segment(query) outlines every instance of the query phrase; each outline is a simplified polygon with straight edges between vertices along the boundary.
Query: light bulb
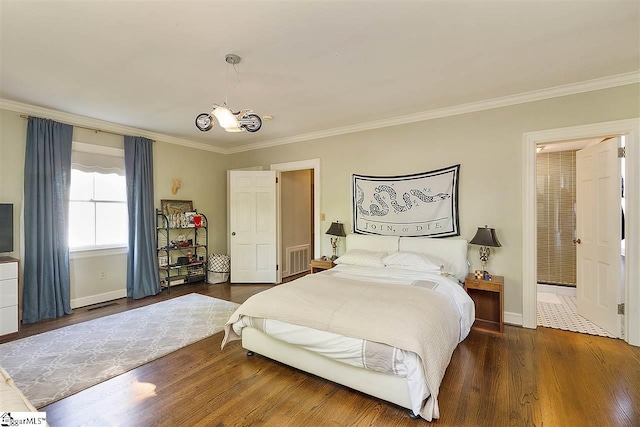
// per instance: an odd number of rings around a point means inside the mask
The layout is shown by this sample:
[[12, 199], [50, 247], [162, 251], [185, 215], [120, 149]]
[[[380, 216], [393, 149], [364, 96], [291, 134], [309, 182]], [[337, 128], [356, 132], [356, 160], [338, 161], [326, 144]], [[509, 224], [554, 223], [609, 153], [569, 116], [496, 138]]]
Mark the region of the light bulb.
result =
[[238, 128], [239, 126], [238, 122], [236, 118], [228, 108], [222, 106], [218, 106], [213, 110], [213, 114], [219, 122], [220, 126], [226, 129], [229, 128]]

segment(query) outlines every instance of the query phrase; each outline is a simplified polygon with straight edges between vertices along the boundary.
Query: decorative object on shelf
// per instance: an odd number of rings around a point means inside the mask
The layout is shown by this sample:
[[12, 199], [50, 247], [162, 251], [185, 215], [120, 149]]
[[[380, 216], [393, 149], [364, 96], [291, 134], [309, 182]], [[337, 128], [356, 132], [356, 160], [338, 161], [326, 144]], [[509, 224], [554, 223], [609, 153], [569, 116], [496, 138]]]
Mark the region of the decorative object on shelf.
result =
[[167, 216], [175, 214], [181, 214], [181, 213], [193, 211], [193, 202], [189, 200], [166, 200], [162, 199], [161, 202], [161, 210], [163, 215]]
[[175, 195], [181, 187], [181, 179], [179, 178], [173, 178], [173, 185], [171, 189], [171, 193]]
[[186, 227], [191, 228], [195, 227], [195, 222], [194, 217], [198, 214], [195, 212], [184, 212], [185, 220], [183, 227]]
[[339, 238], [346, 236], [344, 229], [343, 224], [338, 222], [332, 222], [330, 227], [325, 234], [332, 236], [330, 240], [331, 242], [333, 254], [332, 255], [331, 260], [334, 260], [338, 258], [337, 253], [337, 243]]
[[225, 101], [222, 105], [214, 104], [211, 113], [202, 113], [197, 116], [195, 120], [196, 127], [201, 131], [205, 132], [211, 130], [214, 124], [213, 117], [215, 117], [221, 127], [228, 132], [241, 132], [245, 130], [249, 132], [257, 132], [262, 126], [262, 118], [249, 109], [245, 109], [235, 112], [228, 107], [227, 96], [228, 79], [229, 65], [233, 65], [236, 70], [235, 66], [241, 62], [241, 57], [234, 54], [228, 54], [224, 57], [227, 64], [227, 73], [225, 85]]
[[490, 280], [490, 276], [486, 271], [486, 267], [490, 254], [490, 247], [501, 247], [501, 245], [497, 238], [496, 233], [494, 228], [489, 228], [486, 224], [485, 227], [478, 227], [476, 234], [469, 243], [481, 246], [479, 250], [479, 255], [482, 266], [483, 276], [489, 278], [484, 280]]

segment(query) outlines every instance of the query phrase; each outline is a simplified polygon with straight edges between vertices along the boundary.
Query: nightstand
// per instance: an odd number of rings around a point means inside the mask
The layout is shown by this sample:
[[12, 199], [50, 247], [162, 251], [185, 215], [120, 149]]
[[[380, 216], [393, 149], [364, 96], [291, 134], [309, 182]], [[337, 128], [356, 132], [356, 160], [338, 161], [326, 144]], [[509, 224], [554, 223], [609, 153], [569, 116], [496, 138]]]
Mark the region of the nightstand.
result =
[[476, 314], [475, 321], [472, 327], [474, 329], [498, 333], [503, 333], [503, 296], [504, 276], [493, 275], [491, 280], [476, 279], [475, 274], [469, 274], [465, 280], [465, 289], [474, 302]]
[[311, 272], [312, 274], [320, 271], [330, 269], [334, 267], [335, 265], [331, 259], [325, 259], [327, 260], [319, 259], [314, 259], [310, 261]]

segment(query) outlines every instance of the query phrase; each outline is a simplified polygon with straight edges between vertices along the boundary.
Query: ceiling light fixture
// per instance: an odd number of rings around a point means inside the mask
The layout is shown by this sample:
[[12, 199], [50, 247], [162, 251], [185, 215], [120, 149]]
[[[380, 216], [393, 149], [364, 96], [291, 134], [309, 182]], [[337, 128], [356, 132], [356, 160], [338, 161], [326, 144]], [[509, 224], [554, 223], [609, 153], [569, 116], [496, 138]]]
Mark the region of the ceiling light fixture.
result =
[[228, 73], [229, 65], [235, 66], [240, 63], [241, 59], [238, 55], [232, 54], [228, 54], [224, 57], [227, 64], [227, 73], [225, 85], [225, 101], [222, 105], [214, 104], [211, 113], [202, 113], [197, 116], [195, 122], [197, 128], [201, 131], [206, 132], [213, 128], [213, 116], [218, 122], [218, 124], [228, 132], [241, 132], [245, 130], [249, 132], [257, 132], [262, 127], [262, 118], [249, 109], [245, 109], [234, 113], [228, 106], [227, 99]]

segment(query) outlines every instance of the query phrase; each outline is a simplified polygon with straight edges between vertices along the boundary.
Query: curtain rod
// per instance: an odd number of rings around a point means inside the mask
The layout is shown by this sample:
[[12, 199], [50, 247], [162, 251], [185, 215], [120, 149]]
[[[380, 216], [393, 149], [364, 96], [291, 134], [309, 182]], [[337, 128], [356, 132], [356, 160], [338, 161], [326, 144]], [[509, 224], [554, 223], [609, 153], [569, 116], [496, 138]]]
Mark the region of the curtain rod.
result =
[[[97, 133], [105, 133], [114, 135], [119, 136], [124, 136], [126, 135], [120, 133], [104, 130], [93, 128], [88, 127], [80, 125], [74, 125], [76, 124], [61, 122], [70, 125], [74, 127], [96, 132]], [[24, 119], [28, 119], [30, 116], [26, 114], [20, 114], [20, 117]]]

